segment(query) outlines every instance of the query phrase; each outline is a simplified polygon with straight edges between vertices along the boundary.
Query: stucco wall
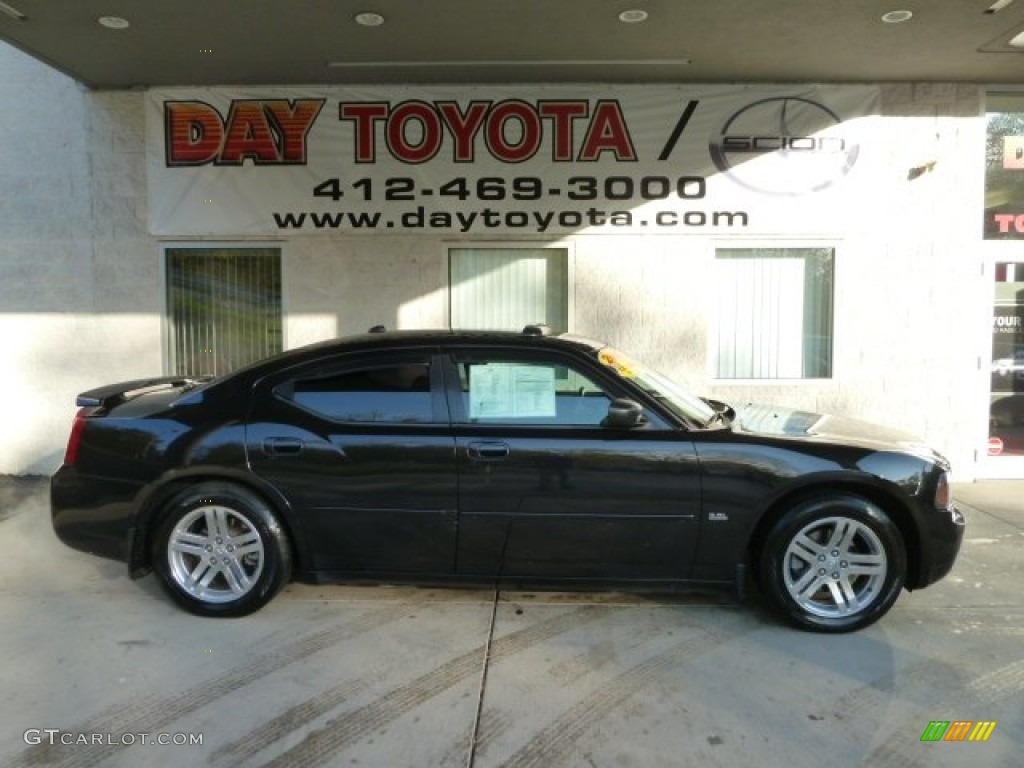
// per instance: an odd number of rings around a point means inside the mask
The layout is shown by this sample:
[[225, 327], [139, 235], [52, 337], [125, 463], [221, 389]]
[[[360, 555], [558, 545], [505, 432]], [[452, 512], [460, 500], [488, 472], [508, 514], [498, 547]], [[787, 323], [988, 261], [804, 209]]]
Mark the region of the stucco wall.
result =
[[835, 378], [829, 382], [712, 387], [726, 400], [766, 400], [828, 412], [838, 412], [904, 428], [925, 438], [952, 459], [959, 479], [973, 479], [976, 450], [983, 448], [987, 434], [987, 362], [991, 317], [991, 275], [984, 272], [981, 242], [984, 128], [981, 90], [973, 85], [890, 85], [883, 88], [884, 145], [873, 170], [876, 195], [848, 214], [856, 225], [836, 246]]
[[73, 414], [75, 394], [89, 385], [133, 375], [142, 370], [160, 370], [160, 292], [159, 255], [155, 243], [146, 233], [142, 103], [140, 94], [89, 94], [66, 77], [0, 43], [0, 111], [0, 314], [0, 403], [4, 403], [0, 432], [0, 473], [48, 472], [59, 464]]
[[[983, 128], [978, 87], [905, 85], [884, 88], [884, 144], [873, 160], [873, 193], [849, 214], [849, 228], [817, 238], [779, 241], [785, 244], [823, 243], [836, 247], [835, 377], [828, 381], [733, 384], [713, 380], [709, 348], [717, 309], [711, 284], [715, 247], [731, 241], [707, 236], [604, 236], [580, 234], [562, 241], [572, 252], [572, 331], [609, 340], [688, 382], [693, 389], [728, 400], [764, 402], [854, 415], [918, 432], [954, 460], [961, 480], [973, 476], [975, 451], [985, 440], [985, 377], [980, 371], [988, 342], [990, 288], [981, 268], [980, 236]], [[136, 93], [91, 93], [26, 56], [0, 44], [0, 107], [4, 115], [0, 157], [0, 384], [0, 401], [6, 405], [0, 428], [0, 473], [50, 472], [60, 462], [77, 392], [92, 386], [161, 372], [163, 296], [161, 243], [147, 234], [143, 95]], [[440, 327], [447, 322], [446, 247], [451, 241], [427, 237], [298, 237], [283, 241], [285, 340], [290, 347], [383, 324], [394, 328]]]

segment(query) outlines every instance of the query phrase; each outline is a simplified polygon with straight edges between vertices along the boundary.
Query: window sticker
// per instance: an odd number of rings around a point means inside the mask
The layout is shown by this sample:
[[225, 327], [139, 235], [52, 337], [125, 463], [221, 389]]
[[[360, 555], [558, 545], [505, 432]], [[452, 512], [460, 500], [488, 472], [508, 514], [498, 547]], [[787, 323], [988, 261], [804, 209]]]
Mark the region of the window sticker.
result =
[[624, 378], [631, 379], [636, 377], [635, 363], [629, 357], [618, 351], [610, 348], [605, 348], [599, 351], [599, 361], [603, 364], [615, 370], [618, 374]]
[[469, 394], [469, 413], [471, 419], [504, 418], [550, 418], [556, 416], [555, 378], [553, 368], [544, 366], [521, 365], [508, 363], [492, 363], [471, 366]]

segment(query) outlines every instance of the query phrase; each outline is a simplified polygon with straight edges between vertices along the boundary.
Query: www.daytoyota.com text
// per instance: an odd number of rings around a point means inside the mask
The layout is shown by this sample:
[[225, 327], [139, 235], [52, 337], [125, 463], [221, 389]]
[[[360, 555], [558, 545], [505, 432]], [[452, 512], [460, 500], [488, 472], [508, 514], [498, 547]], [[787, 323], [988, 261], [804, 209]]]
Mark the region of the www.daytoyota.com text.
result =
[[[434, 188], [419, 187], [414, 179], [403, 176], [380, 179], [362, 178], [348, 184], [337, 178], [327, 179], [314, 187], [312, 196], [342, 204], [347, 199], [353, 202], [350, 210], [273, 212], [274, 223], [278, 229], [351, 230], [397, 229], [406, 230], [443, 230], [463, 233], [492, 229], [527, 229], [541, 233], [554, 229], [569, 230], [594, 227], [629, 228], [747, 228], [750, 216], [744, 211], [703, 210], [692, 206], [706, 195], [706, 180], [702, 177], [643, 176], [570, 177], [563, 186], [546, 186], [541, 178], [524, 176], [507, 179], [496, 177], [454, 178]], [[566, 199], [579, 206], [553, 209], [551, 200]], [[664, 200], [666, 207], [654, 211], [640, 205]], [[365, 209], [381, 202], [387, 204], [388, 212]], [[453, 208], [454, 201], [468, 202], [467, 208]], [[535, 207], [519, 207], [519, 203], [541, 202]], [[407, 208], [393, 203], [421, 203]], [[427, 207], [438, 202], [446, 203], [443, 208]], [[508, 200], [514, 208], [504, 207]]]

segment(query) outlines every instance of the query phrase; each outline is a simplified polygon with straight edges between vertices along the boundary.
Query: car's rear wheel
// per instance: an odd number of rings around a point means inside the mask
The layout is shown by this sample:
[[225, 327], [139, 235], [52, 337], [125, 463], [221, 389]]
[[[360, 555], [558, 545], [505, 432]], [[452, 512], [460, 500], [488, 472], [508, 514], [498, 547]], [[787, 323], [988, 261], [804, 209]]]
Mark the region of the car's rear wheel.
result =
[[878, 620], [891, 608], [903, 587], [906, 575], [906, 551], [899, 529], [880, 507], [860, 496], [837, 494], [806, 499], [784, 514], [769, 532], [760, 561], [760, 583], [768, 603], [786, 619], [801, 628], [824, 632], [848, 632], [863, 628]]
[[229, 483], [209, 482], [196, 485], [175, 497], [166, 508], [153, 537], [152, 561], [154, 568], [171, 597], [188, 611], [205, 616], [243, 616], [264, 606], [291, 577], [291, 555], [287, 536], [268, 504], [259, 496], [244, 488]]

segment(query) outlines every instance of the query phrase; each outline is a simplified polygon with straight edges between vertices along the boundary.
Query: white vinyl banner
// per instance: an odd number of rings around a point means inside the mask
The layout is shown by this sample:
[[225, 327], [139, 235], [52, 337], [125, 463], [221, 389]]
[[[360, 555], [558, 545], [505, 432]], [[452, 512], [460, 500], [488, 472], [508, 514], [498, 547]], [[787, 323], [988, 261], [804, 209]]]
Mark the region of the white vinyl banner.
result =
[[790, 234], [836, 232], [856, 202], [869, 198], [864, 162], [881, 95], [877, 86], [708, 86], [491, 85], [483, 86], [157, 88], [148, 92], [146, 111], [150, 229], [157, 236], [267, 236], [345, 234], [400, 234], [540, 236], [578, 232], [649, 234]]

